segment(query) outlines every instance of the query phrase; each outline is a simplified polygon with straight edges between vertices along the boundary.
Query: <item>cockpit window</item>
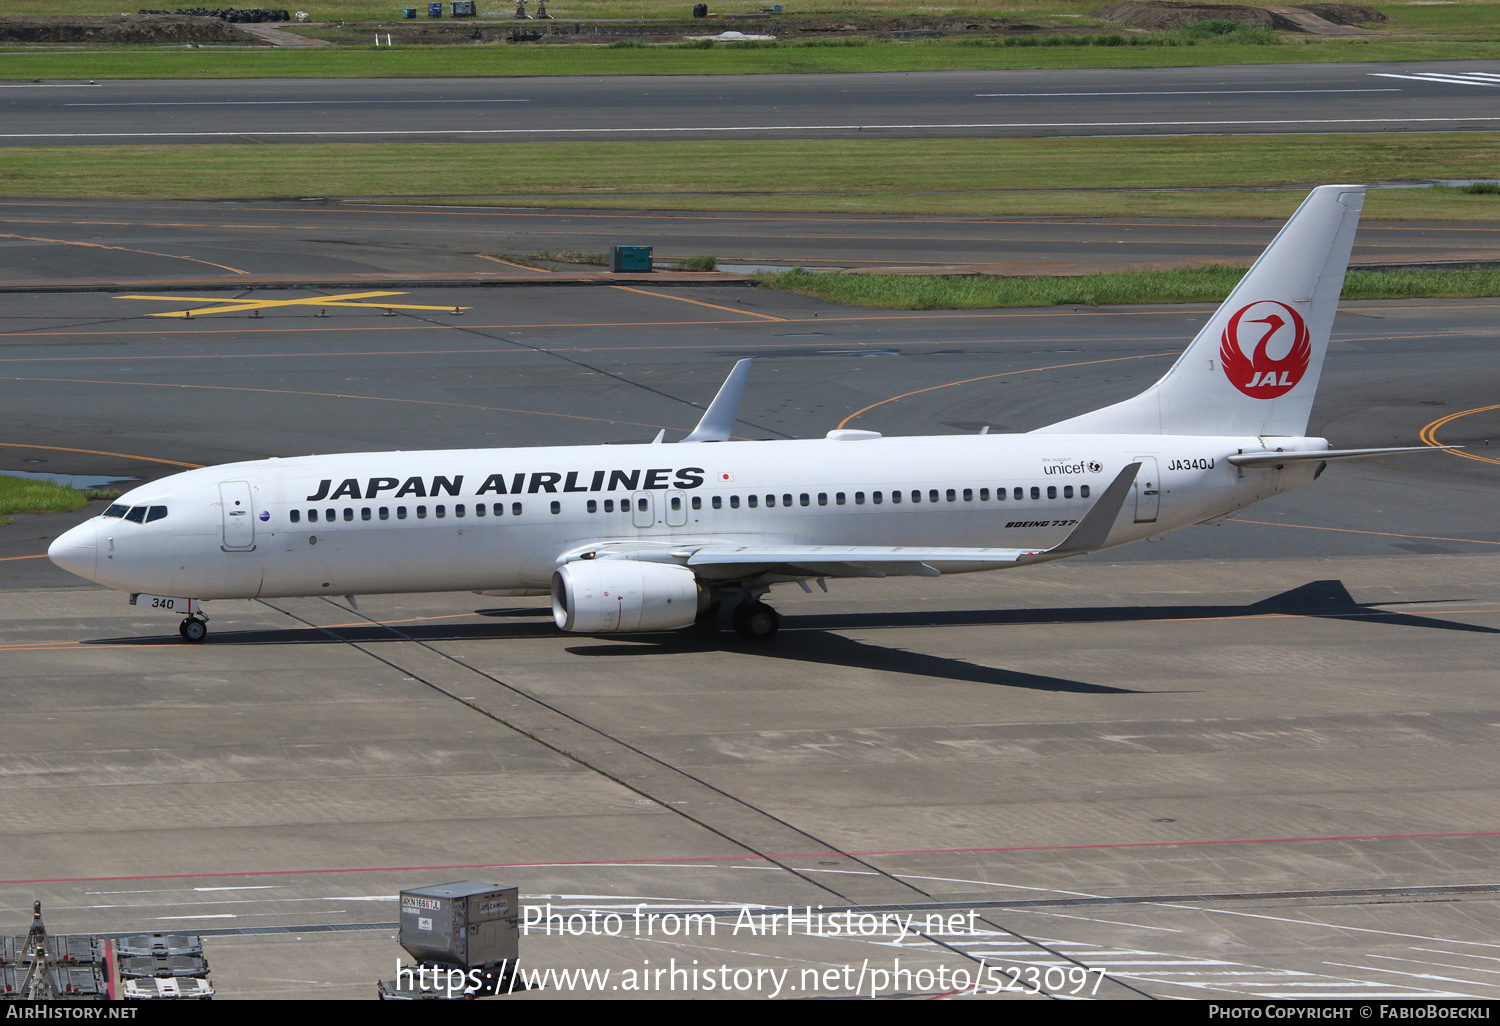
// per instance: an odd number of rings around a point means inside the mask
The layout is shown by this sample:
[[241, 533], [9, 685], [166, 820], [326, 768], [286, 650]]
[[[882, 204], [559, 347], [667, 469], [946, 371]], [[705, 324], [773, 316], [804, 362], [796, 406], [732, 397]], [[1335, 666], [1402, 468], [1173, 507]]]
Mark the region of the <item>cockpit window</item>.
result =
[[165, 518], [167, 515], [168, 511], [166, 506], [157, 505], [149, 507], [146, 517], [146, 522], [149, 523]]
[[103, 516], [117, 518], [124, 517], [129, 510], [129, 506], [124, 504], [113, 504], [104, 512]]
[[138, 523], [143, 523], [148, 508], [144, 506], [138, 506], [130, 509], [125, 515], [125, 519], [131, 522]]

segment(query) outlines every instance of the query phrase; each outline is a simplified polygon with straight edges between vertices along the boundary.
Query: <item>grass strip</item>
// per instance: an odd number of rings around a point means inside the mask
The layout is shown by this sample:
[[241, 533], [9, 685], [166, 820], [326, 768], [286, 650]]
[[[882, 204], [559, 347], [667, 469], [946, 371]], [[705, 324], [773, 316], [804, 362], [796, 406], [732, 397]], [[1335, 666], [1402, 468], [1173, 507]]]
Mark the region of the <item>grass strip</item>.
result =
[[[960, 19], [970, 16], [1020, 17], [1030, 21], [1058, 16], [1085, 14], [1099, 6], [1096, 0], [1026, 0], [1022, 3], [998, 3], [993, 0], [948, 0], [938, 9], [920, 0], [825, 0], [815, 5], [800, 5], [786, 15], [810, 15], [955, 16]], [[1378, 5], [1391, 20], [1381, 23], [1381, 27], [1455, 30], [1495, 21], [1494, 3], [1468, 1], [1438, 6], [1398, 3]], [[688, 8], [679, 0], [548, 0], [549, 9], [560, 24], [575, 19], [686, 19]], [[420, 17], [407, 25], [427, 25], [426, 4], [405, 0], [398, 4], [376, 0], [320, 0], [312, 12], [320, 23], [374, 21], [400, 25], [398, 7], [417, 6]], [[94, 15], [115, 10], [95, 0], [6, 0], [7, 15]], [[478, 18], [456, 23], [477, 28], [509, 28], [515, 24], [510, 17], [516, 5], [512, 0], [478, 0]], [[710, 8], [717, 11], [754, 10], [756, 4], [713, 3]], [[1264, 5], [1264, 0], [1222, 0], [1231, 5]], [[736, 26], [712, 19], [701, 23], [706, 28]], [[300, 24], [289, 21], [273, 27], [297, 29]], [[175, 8], [176, 4], [156, 3], [155, 8]], [[545, 22], [537, 22], [528, 28], [547, 28]], [[537, 0], [530, 0], [530, 10], [536, 12]], [[445, 17], [439, 25], [456, 24]]]
[[[590, 194], [613, 203], [612, 193], [642, 193], [655, 205], [691, 203], [720, 194], [765, 193], [769, 185], [788, 201], [810, 193], [822, 209], [841, 209], [836, 197], [929, 197], [979, 212], [1009, 203], [1004, 196], [985, 198], [982, 192], [1264, 187], [1293, 183], [1383, 181], [1435, 178], [1492, 178], [1500, 164], [1500, 133], [1456, 132], [1426, 134], [1198, 136], [1160, 138], [615, 141], [437, 144], [194, 145], [0, 148], [0, 194], [14, 197], [184, 199], [431, 196], [420, 191], [426, 182], [464, 181], [468, 190], [506, 203], [520, 181], [534, 200]], [[1103, 211], [1119, 210], [1113, 193], [1102, 193], [1092, 203]], [[1500, 197], [1464, 194], [1462, 198], [1489, 210]], [[1274, 198], [1295, 205], [1302, 196], [1288, 193]]]
[[113, 497], [119, 493], [95, 494], [44, 480], [36, 480], [0, 475], [0, 524], [12, 523], [8, 514], [68, 512], [82, 508], [93, 498]]
[[608, 266], [610, 262], [610, 255], [605, 252], [587, 252], [567, 250], [558, 250], [540, 249], [536, 255], [536, 260], [554, 263], [581, 265], [589, 265]]
[[[763, 286], [815, 296], [839, 304], [909, 310], [965, 309], [1015, 307], [1137, 305], [1221, 302], [1245, 274], [1244, 267], [1213, 265], [1193, 268], [1056, 277], [997, 278], [811, 273], [799, 268], [783, 273], [764, 273], [756, 276]], [[1344, 299], [1464, 298], [1500, 296], [1500, 269], [1485, 268], [1460, 270], [1387, 271], [1349, 271], [1342, 295]]]
[[[1022, 15], [1030, 19], [1049, 14], [1084, 13], [1099, 5], [1083, 0], [1026, 0], [1022, 5], [1009, 5], [988, 0], [947, 0], [941, 9], [923, 5], [923, 0], [824, 0], [815, 7], [799, 8], [786, 14], [864, 15], [875, 14], [887, 16], [948, 14], [990, 16]], [[407, 25], [459, 25], [492, 29], [513, 27], [514, 0], [478, 0], [476, 18], [453, 22], [447, 2], [443, 20], [430, 23], [425, 3], [409, 0], [393, 3], [376, 0], [319, 0], [312, 10], [316, 20], [309, 28], [317, 29], [317, 22], [376, 21], [400, 25], [399, 7], [417, 6], [419, 17]], [[679, 0], [548, 0], [549, 10], [560, 24], [575, 19], [687, 19], [689, 9]], [[6, 0], [7, 15], [85, 16], [114, 11], [97, 0]], [[717, 11], [755, 10], [755, 4], [714, 3], [709, 6]], [[699, 23], [706, 28], [737, 27], [732, 23], [711, 19]], [[305, 27], [294, 21], [272, 24], [276, 28], [295, 29]], [[173, 3], [154, 3], [155, 8], [170, 9], [180, 5]], [[545, 20], [522, 27], [547, 29]], [[538, 0], [529, 0], [529, 10], [535, 14]], [[1231, 3], [1252, 3], [1256, 0], [1227, 0]]]
[[706, 49], [690, 46], [446, 46], [381, 49], [252, 50], [121, 48], [101, 52], [0, 50], [0, 80], [115, 79], [355, 78], [794, 74], [1070, 68], [1140, 68], [1269, 64], [1471, 60], [1500, 58], [1500, 41], [1493, 39], [1407, 39], [1369, 37], [1295, 40], [1276, 45], [1206, 42], [1190, 45], [984, 46], [951, 39], [878, 41], [861, 46], [836, 46], [789, 42], [766, 48], [734, 43]]

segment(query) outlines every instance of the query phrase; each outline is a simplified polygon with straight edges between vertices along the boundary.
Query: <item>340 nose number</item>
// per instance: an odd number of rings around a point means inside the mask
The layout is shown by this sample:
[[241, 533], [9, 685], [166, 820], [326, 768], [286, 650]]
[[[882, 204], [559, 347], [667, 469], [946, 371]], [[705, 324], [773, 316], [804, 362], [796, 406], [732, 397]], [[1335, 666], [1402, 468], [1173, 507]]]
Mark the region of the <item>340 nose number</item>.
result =
[[182, 612], [190, 615], [198, 612], [200, 606], [199, 601], [189, 598], [141, 594], [136, 594], [131, 597], [131, 603], [138, 608], [169, 612]]

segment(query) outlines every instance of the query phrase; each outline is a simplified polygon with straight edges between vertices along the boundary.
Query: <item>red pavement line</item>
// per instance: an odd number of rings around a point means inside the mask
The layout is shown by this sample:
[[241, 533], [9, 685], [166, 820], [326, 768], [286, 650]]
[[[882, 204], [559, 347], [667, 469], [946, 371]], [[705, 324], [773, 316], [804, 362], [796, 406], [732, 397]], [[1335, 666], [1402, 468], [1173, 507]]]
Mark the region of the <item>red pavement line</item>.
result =
[[649, 863], [728, 861], [757, 861], [825, 856], [867, 857], [928, 854], [960, 854], [1224, 845], [1372, 840], [1500, 837], [1500, 831], [1376, 835], [1372, 834], [1298, 837], [1196, 840], [1041, 846], [971, 847], [940, 849], [906, 849], [852, 852], [820, 851], [762, 856], [750, 855], [690, 856], [549, 862], [498, 863], [420, 866], [363, 867], [117, 876], [0, 880], [0, 886], [76, 882], [110, 882], [152, 880], [235, 878], [285, 875], [344, 874], [384, 872], [423, 872], [479, 869], [630, 865]]

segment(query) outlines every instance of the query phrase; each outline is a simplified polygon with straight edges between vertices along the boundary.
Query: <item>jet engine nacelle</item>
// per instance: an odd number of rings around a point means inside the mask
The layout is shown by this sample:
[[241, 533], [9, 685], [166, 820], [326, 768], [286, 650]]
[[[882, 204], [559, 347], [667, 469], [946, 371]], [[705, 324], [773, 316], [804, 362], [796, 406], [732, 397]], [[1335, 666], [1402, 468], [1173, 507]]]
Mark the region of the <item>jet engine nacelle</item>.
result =
[[601, 633], [670, 630], [693, 624], [700, 605], [700, 588], [693, 572], [680, 565], [618, 559], [598, 559], [569, 562], [554, 571], [551, 590], [554, 618], [559, 628], [576, 633]]

